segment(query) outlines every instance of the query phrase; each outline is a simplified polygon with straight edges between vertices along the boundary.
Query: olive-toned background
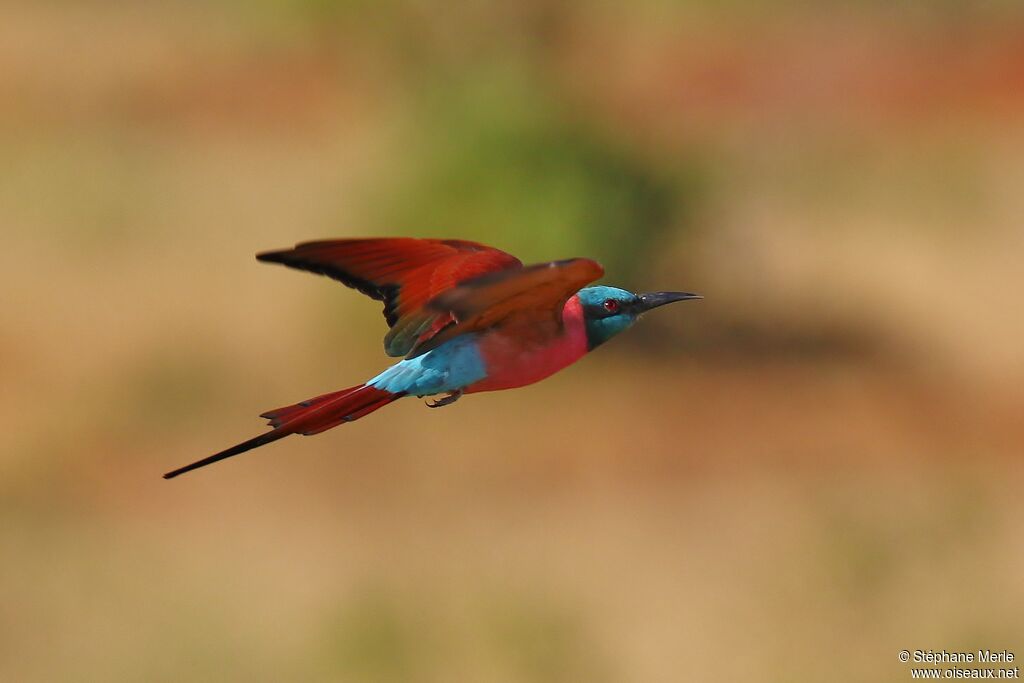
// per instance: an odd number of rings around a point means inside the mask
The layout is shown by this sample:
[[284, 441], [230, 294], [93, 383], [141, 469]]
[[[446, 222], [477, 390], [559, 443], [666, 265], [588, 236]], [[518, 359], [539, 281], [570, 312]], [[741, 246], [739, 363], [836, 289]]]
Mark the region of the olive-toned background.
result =
[[[254, 2], [70, 2], [15, 0], [0, 3], [0, 270], [3, 278], [0, 335], [0, 679], [14, 681], [786, 681], [908, 681], [898, 650], [1008, 648], [1024, 656], [1024, 417], [1024, 267], [1024, 5], [1007, 2], [555, 2], [258, 0]], [[256, 263], [253, 253], [308, 239], [369, 234], [477, 238], [534, 261], [585, 255], [604, 262], [610, 282], [636, 290], [691, 289], [708, 298], [652, 313], [630, 334], [538, 387], [476, 396], [436, 412], [412, 399], [319, 438], [295, 438], [169, 483], [159, 473], [262, 431], [261, 411], [364, 380], [384, 367], [380, 306], [327, 280]]]

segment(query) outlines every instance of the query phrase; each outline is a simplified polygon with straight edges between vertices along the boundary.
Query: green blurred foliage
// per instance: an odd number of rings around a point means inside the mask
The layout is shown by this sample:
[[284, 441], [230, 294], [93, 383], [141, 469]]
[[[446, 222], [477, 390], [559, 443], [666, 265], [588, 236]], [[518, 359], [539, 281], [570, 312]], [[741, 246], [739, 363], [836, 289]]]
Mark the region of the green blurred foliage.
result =
[[692, 228], [691, 218], [702, 197], [707, 176], [695, 168], [663, 168], [657, 161], [646, 159], [584, 117], [546, 96], [544, 85], [528, 80], [518, 70], [498, 69], [475, 72], [459, 82], [428, 93], [421, 125], [408, 153], [409, 177], [380, 201], [383, 214], [376, 223], [404, 234], [479, 234], [530, 261], [577, 255], [597, 256], [613, 276], [626, 282], [643, 269], [669, 234], [684, 234]]
[[530, 683], [561, 683], [584, 680], [600, 683], [610, 679], [610, 672], [599, 644], [592, 642], [576, 609], [568, 609], [554, 596], [509, 591], [470, 593], [458, 614], [426, 594], [377, 585], [365, 587], [342, 605], [323, 631], [321, 663], [325, 680], [342, 680], [354, 683], [390, 683], [396, 681], [432, 681], [440, 683], [458, 675], [475, 678], [474, 670], [487, 670], [493, 679]]
[[345, 605], [336, 622], [325, 629], [324, 660], [328, 680], [338, 678], [360, 683], [389, 683], [393, 681], [431, 680], [427, 673], [434, 665], [431, 660], [436, 645], [431, 646], [430, 639], [436, 634], [437, 624], [429, 623], [429, 613], [417, 619], [410, 619], [413, 606], [401, 604], [386, 593], [377, 591], [369, 594], [362, 594], [350, 603]]
[[487, 240], [534, 261], [578, 255], [597, 256], [620, 282], [626, 282], [642, 271], [669, 237], [684, 241], [696, 231], [696, 221], [710, 190], [713, 175], [705, 157], [691, 148], [666, 155], [640, 149], [588, 106], [572, 101], [551, 72], [551, 62], [569, 24], [585, 8], [578, 2], [531, 2], [501, 7], [478, 1], [459, 2], [440, 13], [428, 4], [396, 1], [379, 3], [304, 0], [276, 3], [277, 10], [311, 27], [308, 34], [329, 55], [338, 36], [356, 36], [400, 87], [405, 131], [396, 143], [403, 161], [367, 201], [369, 218], [378, 234], [450, 235]]

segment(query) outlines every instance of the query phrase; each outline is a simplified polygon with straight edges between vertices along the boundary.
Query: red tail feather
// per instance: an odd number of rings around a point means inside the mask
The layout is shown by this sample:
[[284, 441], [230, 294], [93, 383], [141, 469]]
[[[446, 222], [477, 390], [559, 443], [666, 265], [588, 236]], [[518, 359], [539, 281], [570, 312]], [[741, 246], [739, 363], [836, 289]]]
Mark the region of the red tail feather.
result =
[[299, 403], [265, 412], [260, 416], [269, 419], [273, 430], [220, 452], [165, 474], [163, 478], [168, 479], [258, 447], [292, 434], [314, 435], [344, 423], [356, 420], [402, 397], [402, 393], [395, 394], [366, 385], [360, 385], [346, 389], [318, 396]]
[[290, 405], [265, 412], [259, 416], [269, 420], [269, 425], [276, 428], [310, 408], [362, 388], [362, 385], [359, 386], [325, 394]]
[[[320, 433], [343, 423], [357, 420], [392, 402], [405, 394], [396, 394], [364, 385], [340, 392], [336, 398], [317, 397], [324, 400], [312, 404], [303, 410], [308, 411], [289, 418], [288, 425], [293, 425], [296, 432], [306, 436]], [[290, 408], [298, 408], [301, 404]]]

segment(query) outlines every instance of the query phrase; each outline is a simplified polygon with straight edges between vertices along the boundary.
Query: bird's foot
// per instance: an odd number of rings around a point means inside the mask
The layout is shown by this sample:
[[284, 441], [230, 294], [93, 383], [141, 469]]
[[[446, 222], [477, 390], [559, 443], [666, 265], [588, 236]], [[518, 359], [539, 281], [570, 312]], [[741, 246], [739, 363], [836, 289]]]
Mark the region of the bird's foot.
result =
[[460, 390], [452, 392], [450, 392], [445, 396], [432, 403], [428, 402], [425, 404], [430, 408], [437, 408], [449, 405], [460, 399], [464, 393]]

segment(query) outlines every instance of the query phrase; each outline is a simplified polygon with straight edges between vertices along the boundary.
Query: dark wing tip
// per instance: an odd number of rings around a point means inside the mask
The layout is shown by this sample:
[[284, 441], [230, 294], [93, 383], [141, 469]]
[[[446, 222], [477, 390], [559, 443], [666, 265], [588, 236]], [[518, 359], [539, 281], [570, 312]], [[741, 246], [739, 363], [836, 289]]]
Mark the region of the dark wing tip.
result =
[[278, 250], [276, 251], [262, 252], [256, 254], [256, 260], [263, 262], [280, 263], [286, 263], [286, 255], [292, 252], [292, 250]]

